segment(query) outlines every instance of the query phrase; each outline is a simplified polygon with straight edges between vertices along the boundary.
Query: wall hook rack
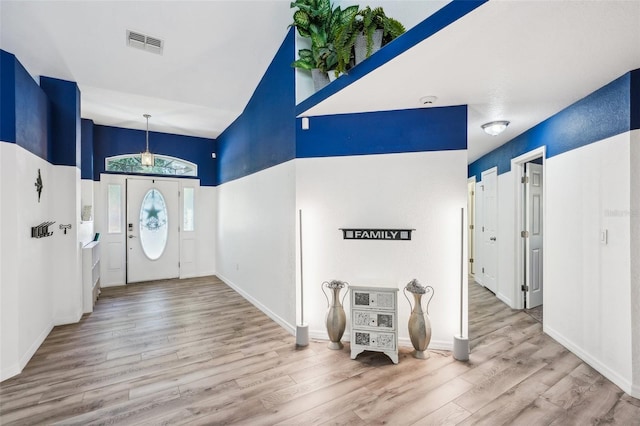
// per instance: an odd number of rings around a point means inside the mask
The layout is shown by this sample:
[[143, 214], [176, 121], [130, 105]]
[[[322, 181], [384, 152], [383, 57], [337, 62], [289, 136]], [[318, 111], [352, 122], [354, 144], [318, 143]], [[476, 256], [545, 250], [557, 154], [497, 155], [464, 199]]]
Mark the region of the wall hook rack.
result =
[[65, 224], [60, 224], [59, 227], [59, 229], [64, 230], [64, 234], [66, 235], [67, 233], [67, 229], [71, 229], [72, 227], [72, 225], [71, 224], [63, 225]]
[[53, 235], [53, 231], [49, 232], [49, 226], [50, 226], [56, 222], [54, 221], [45, 221], [47, 222], [43, 222], [37, 226], [31, 227], [31, 237], [34, 238], [40, 238], [47, 237]]

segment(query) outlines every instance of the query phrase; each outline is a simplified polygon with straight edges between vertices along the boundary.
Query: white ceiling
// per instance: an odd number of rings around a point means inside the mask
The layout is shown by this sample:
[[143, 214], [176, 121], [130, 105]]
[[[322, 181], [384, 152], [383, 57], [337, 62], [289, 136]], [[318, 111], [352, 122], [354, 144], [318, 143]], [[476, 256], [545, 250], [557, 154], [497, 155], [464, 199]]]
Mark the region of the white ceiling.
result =
[[[98, 124], [140, 129], [145, 127], [144, 113], [150, 113], [150, 130], [215, 138], [241, 113], [284, 38], [292, 15], [288, 0], [130, 1], [62, 1], [0, 0], [0, 48], [14, 54], [34, 77], [44, 75], [77, 82], [81, 91], [82, 116]], [[640, 0], [578, 1], [507, 1], [493, 0], [309, 110], [306, 115], [314, 115], [421, 107], [417, 99], [425, 95], [437, 95], [437, 106], [469, 104], [469, 156], [470, 162], [631, 69], [640, 68]], [[449, 1], [382, 0], [359, 3], [385, 7], [386, 14], [397, 18], [410, 28]], [[127, 47], [125, 41], [127, 28], [165, 40], [165, 48], [162, 56]], [[479, 125], [496, 118], [513, 122], [502, 136], [492, 137], [482, 134]]]

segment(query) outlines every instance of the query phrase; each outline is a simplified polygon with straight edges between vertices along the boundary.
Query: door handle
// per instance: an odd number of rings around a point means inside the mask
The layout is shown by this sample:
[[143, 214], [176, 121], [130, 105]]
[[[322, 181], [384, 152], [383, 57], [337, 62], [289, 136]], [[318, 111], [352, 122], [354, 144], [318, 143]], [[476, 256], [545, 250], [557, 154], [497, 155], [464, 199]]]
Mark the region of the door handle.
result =
[[133, 235], [129, 235], [128, 238], [130, 239], [135, 238], [137, 237]]
[[491, 237], [490, 240], [492, 241], [496, 241], [496, 237]]

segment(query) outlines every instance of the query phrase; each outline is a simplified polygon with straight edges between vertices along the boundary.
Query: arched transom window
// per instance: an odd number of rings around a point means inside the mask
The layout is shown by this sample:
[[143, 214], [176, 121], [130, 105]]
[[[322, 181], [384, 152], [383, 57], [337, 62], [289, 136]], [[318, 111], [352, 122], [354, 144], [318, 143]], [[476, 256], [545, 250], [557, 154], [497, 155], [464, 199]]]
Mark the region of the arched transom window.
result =
[[178, 158], [162, 155], [154, 154], [155, 162], [154, 166], [143, 166], [141, 163], [141, 158], [140, 154], [127, 154], [105, 158], [105, 169], [109, 172], [144, 174], [171, 175], [172, 176], [197, 176], [197, 165], [191, 162]]

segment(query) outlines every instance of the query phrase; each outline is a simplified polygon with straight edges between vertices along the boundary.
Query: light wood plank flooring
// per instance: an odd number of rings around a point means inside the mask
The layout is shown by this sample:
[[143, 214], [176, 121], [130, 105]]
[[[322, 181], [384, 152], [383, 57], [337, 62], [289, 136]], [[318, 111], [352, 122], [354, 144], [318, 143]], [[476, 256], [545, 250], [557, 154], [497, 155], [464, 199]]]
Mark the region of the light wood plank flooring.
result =
[[400, 348], [400, 363], [394, 366], [385, 355], [366, 352], [353, 361], [349, 359], [349, 344], [341, 351], [328, 350], [325, 342], [313, 342], [306, 348], [297, 350], [291, 336], [214, 276], [187, 280], [160, 281], [104, 290], [93, 313], [77, 324], [55, 328], [21, 374], [0, 384], [0, 425], [21, 424], [186, 424], [309, 425], [313, 424], [466, 425], [484, 424], [569, 425], [605, 424], [640, 425], [640, 401], [630, 397], [543, 333], [540, 323], [522, 311], [512, 311], [481, 287], [473, 284], [470, 289], [472, 354], [469, 363], [454, 361], [448, 352], [431, 351], [429, 360], [413, 359], [410, 348]]

